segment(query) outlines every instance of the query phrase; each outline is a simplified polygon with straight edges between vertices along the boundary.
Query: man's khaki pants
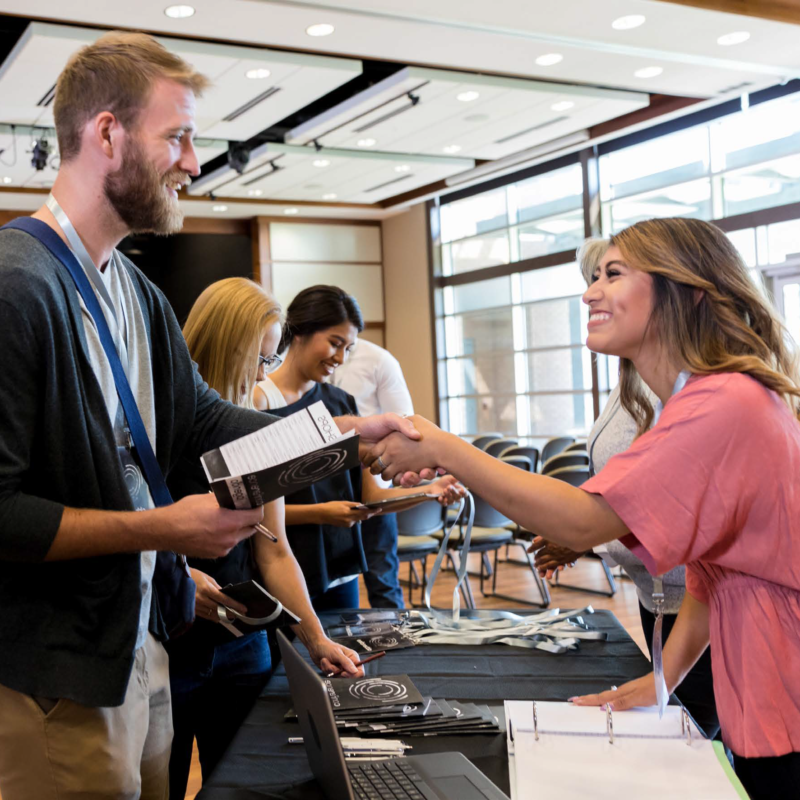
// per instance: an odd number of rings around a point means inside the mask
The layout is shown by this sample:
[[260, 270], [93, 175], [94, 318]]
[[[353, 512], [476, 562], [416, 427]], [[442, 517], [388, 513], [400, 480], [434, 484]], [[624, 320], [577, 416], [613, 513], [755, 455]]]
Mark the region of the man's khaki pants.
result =
[[56, 702], [36, 699], [0, 686], [0, 794], [3, 800], [138, 800], [168, 800], [168, 767], [173, 730], [171, 717], [168, 658], [163, 646], [148, 633], [147, 643], [138, 650], [123, 706], [111, 708], [90, 708], [65, 699]]

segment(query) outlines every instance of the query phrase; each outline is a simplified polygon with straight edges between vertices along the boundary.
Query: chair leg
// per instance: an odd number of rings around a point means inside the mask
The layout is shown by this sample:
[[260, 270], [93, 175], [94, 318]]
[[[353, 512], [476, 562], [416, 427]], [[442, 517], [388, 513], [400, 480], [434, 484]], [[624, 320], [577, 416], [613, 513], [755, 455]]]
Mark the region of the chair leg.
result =
[[487, 578], [493, 576], [493, 570], [488, 558], [487, 552], [483, 552], [481, 555], [482, 564], [482, 568], [481, 572], [483, 572], [483, 566], [485, 566]]
[[496, 590], [497, 570], [497, 549], [495, 552], [495, 568], [492, 585], [492, 591], [490, 595], [485, 595], [542, 608], [546, 608], [550, 605], [551, 601], [549, 590], [546, 584], [539, 576], [532, 558], [528, 552], [525, 543], [517, 541], [513, 541], [508, 544], [515, 546], [520, 546], [523, 550], [529, 568], [533, 576], [535, 584], [541, 597], [541, 602], [536, 602], [524, 598], [498, 593]]
[[604, 573], [606, 579], [609, 585], [609, 590], [603, 590], [587, 588], [576, 585], [562, 583], [559, 578], [560, 573], [556, 571], [555, 576], [554, 584], [560, 588], [572, 591], [578, 591], [608, 597], [614, 596], [617, 590], [616, 582], [608, 566], [602, 558], [596, 557], [600, 560]]

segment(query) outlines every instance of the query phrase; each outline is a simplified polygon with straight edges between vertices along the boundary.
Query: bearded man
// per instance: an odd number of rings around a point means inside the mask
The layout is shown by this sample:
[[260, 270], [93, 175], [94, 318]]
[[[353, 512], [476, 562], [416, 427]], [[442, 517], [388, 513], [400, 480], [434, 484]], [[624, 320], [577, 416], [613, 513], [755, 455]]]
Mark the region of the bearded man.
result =
[[[226, 511], [209, 495], [195, 495], [158, 509], [141, 474], [125, 483], [140, 465], [95, 323], [65, 266], [36, 237], [17, 229], [0, 230], [0, 636], [0, 792], [4, 800], [67, 800], [71, 798], [165, 798], [172, 727], [164, 630], [153, 586], [155, 550], [212, 558], [222, 556], [254, 531], [264, 509]], [[66, 243], [90, 280], [108, 324], [150, 442], [165, 476], [183, 455], [191, 458], [274, 421], [268, 415], [233, 407], [208, 388], [193, 366], [172, 309], [161, 292], [115, 247], [129, 233], [171, 234], [183, 225], [177, 192], [200, 170], [193, 144], [196, 97], [208, 86], [207, 80], [153, 39], [141, 34], [110, 33], [75, 54], [57, 80], [54, 110], [62, 165], [47, 204], [33, 215]], [[364, 420], [340, 420], [341, 428], [357, 427], [364, 440], [377, 440], [394, 428], [418, 437], [411, 422], [387, 415]]]

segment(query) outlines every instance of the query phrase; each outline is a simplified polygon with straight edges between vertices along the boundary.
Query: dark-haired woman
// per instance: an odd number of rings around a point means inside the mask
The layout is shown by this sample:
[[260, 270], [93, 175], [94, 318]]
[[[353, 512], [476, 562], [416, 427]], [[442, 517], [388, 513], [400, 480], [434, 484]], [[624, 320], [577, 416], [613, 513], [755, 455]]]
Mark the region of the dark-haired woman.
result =
[[[686, 595], [662, 656], [667, 691], [674, 691], [711, 641], [714, 690], [723, 739], [734, 753], [734, 766], [752, 800], [796, 796], [800, 780], [800, 583], [800, 381], [788, 334], [749, 276], [741, 258], [723, 232], [711, 224], [691, 219], [661, 219], [637, 223], [612, 237], [583, 300], [590, 308], [587, 347], [621, 357], [621, 403], [636, 421], [640, 435], [628, 450], [610, 459], [603, 471], [578, 488], [505, 465], [423, 420], [414, 418], [423, 438], [411, 447], [392, 436], [377, 444], [368, 460], [386, 476], [444, 466], [468, 484], [480, 480], [483, 495], [501, 512], [547, 540], [578, 552], [619, 538], [657, 576], [686, 563]], [[584, 705], [610, 704], [617, 710], [656, 703], [657, 693], [652, 673], [618, 688], [573, 700]], [[660, 401], [655, 409], [637, 384], [641, 378]]]
[[[368, 570], [361, 537], [360, 523], [376, 513], [358, 507], [363, 503], [416, 493], [417, 489], [381, 489], [371, 474], [358, 467], [347, 472], [319, 482], [306, 489], [286, 497], [286, 530], [292, 548], [302, 568], [314, 607], [318, 611], [330, 608], [353, 608], [358, 606], [358, 575]], [[357, 301], [336, 286], [315, 286], [300, 292], [287, 309], [281, 351], [288, 347], [281, 367], [257, 384], [254, 393], [255, 407], [279, 416], [286, 416], [321, 400], [334, 416], [358, 415], [354, 397], [327, 382], [338, 366], [344, 363], [364, 325]], [[464, 492], [451, 476], [444, 476], [426, 488], [427, 492], [442, 494], [438, 500], [446, 506]], [[409, 507], [419, 501], [409, 501]]]

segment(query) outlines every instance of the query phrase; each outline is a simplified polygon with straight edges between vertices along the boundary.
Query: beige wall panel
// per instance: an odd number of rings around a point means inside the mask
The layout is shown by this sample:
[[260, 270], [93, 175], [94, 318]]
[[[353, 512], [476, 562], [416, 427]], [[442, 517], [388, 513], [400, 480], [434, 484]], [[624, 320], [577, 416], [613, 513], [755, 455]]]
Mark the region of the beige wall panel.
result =
[[360, 225], [277, 223], [273, 222], [270, 226], [270, 240], [272, 259], [276, 261], [341, 262], [360, 263], [364, 262], [381, 263], [381, 239], [379, 226]]
[[359, 334], [359, 338], [368, 340], [369, 341], [380, 346], [385, 347], [384, 334], [383, 330], [378, 328], [367, 328]]
[[385, 346], [400, 362], [417, 412], [430, 419], [436, 419], [436, 406], [432, 336], [433, 328], [430, 310], [427, 229], [425, 204], [420, 203], [403, 213], [383, 220], [384, 276], [386, 311]]
[[334, 285], [355, 296], [359, 303], [365, 322], [380, 322], [384, 321], [383, 302], [382, 269], [380, 265], [321, 264], [305, 264], [272, 262], [272, 290], [279, 302], [286, 308], [297, 293], [308, 287], [319, 284]]

